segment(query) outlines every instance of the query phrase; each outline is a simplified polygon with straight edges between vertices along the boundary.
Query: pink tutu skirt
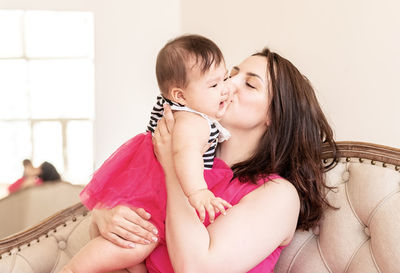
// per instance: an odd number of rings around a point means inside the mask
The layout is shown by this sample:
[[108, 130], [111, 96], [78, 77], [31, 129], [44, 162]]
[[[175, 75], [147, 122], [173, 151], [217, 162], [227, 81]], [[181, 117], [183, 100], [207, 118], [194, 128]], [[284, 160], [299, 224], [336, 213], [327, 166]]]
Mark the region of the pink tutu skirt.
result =
[[[81, 202], [91, 211], [94, 207], [112, 208], [118, 205], [125, 205], [131, 207], [143, 208], [152, 215], [150, 220], [155, 224], [158, 229], [161, 240], [165, 240], [165, 212], [167, 198], [164, 174], [163, 170], [154, 153], [151, 133], [144, 133], [136, 136], [125, 143], [112, 154], [94, 174], [92, 179], [88, 185], [84, 188], [80, 195]], [[223, 168], [214, 168], [211, 170], [206, 170], [204, 174], [205, 178], [209, 187], [214, 185], [223, 180], [228, 180], [232, 177], [230, 171]]]

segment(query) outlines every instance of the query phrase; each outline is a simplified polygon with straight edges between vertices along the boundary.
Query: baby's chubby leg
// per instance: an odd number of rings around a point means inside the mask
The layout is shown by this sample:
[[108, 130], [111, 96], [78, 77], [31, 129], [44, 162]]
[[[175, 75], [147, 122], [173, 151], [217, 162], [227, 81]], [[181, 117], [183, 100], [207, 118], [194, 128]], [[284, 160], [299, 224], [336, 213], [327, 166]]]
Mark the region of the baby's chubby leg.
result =
[[116, 245], [100, 236], [92, 239], [92, 240], [79, 251], [61, 271], [63, 273], [85, 273], [89, 272], [93, 273], [108, 272], [120, 269], [129, 268], [128, 271], [143, 268], [143, 265], [136, 267], [134, 266], [141, 264], [150, 253], [154, 250], [158, 243], [152, 243], [147, 245], [135, 244], [135, 248], [123, 248]]
[[89, 230], [90, 238], [93, 239], [99, 236], [100, 236], [100, 232], [98, 228], [97, 223], [96, 225], [93, 221], [90, 223]]
[[138, 265], [133, 266], [133, 267], [122, 270], [121, 270], [110, 272], [108, 273], [129, 273], [148, 273], [145, 263], [144, 261], [143, 263], [142, 263]]

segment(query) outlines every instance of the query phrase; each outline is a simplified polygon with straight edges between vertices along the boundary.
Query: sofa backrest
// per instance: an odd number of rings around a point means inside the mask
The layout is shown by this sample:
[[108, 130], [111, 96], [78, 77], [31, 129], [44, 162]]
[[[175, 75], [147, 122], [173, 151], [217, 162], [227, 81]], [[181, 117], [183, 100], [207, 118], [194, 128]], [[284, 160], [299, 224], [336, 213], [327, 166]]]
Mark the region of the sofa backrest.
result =
[[0, 200], [0, 217], [1, 221], [0, 230], [0, 238], [6, 237], [38, 224], [41, 221], [61, 210], [79, 202], [79, 194], [83, 187], [82, 185], [73, 185], [68, 182], [59, 182], [45, 183], [39, 186], [36, 186], [23, 189]]
[[[325, 210], [323, 217], [317, 227], [310, 231], [297, 231], [291, 244], [283, 251], [276, 267], [275, 273], [292, 273], [296, 272], [313, 273], [348, 272], [370, 273], [375, 272], [396, 273], [400, 272], [400, 150], [372, 144], [351, 142], [337, 143], [340, 151], [340, 158], [336, 167], [326, 173], [326, 181], [329, 186], [335, 186], [336, 190], [327, 192], [327, 198], [332, 206], [336, 206], [338, 210], [329, 209]], [[333, 155], [327, 150], [325, 156], [327, 159]], [[329, 163], [328, 159], [324, 162]]]

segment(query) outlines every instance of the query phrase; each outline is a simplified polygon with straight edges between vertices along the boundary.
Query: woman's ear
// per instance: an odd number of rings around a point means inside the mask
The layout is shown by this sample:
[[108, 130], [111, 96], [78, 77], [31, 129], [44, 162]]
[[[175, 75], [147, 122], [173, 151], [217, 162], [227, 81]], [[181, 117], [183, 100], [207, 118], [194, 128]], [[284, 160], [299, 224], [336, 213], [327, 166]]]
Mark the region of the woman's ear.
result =
[[187, 103], [185, 98], [185, 94], [183, 90], [181, 88], [173, 87], [170, 92], [171, 98], [174, 101], [182, 105], [186, 105]]
[[268, 118], [267, 116], [265, 123], [266, 127], [270, 126], [271, 121], [269, 116]]

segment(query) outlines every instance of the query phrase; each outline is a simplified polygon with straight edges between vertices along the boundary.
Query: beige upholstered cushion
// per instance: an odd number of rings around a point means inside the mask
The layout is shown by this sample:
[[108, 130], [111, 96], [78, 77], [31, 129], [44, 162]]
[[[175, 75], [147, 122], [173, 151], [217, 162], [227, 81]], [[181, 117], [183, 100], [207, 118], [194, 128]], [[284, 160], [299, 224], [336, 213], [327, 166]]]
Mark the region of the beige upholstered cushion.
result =
[[326, 174], [326, 180], [329, 185], [337, 187], [337, 191], [328, 193], [327, 197], [332, 205], [341, 209], [337, 210], [326, 210], [319, 226], [308, 232], [298, 231], [290, 246], [282, 252], [280, 259], [276, 267], [275, 273], [302, 272], [306, 273], [345, 272], [373, 273], [377, 272], [394, 273], [400, 273], [400, 173], [396, 165], [355, 157], [351, 158], [342, 158], [336, 167]]

